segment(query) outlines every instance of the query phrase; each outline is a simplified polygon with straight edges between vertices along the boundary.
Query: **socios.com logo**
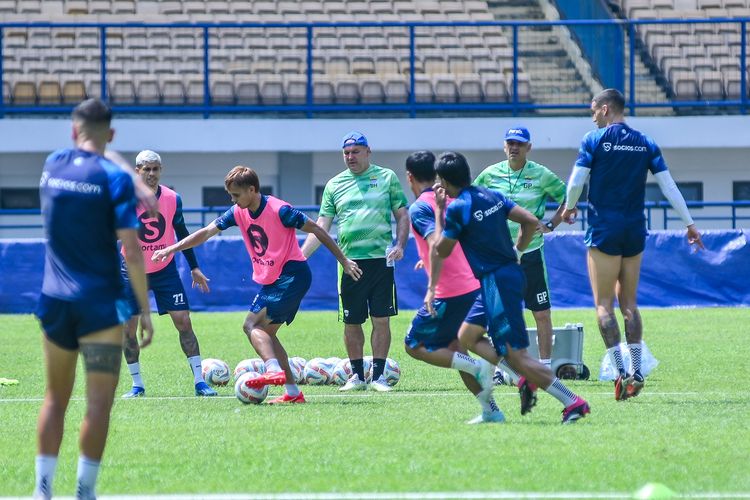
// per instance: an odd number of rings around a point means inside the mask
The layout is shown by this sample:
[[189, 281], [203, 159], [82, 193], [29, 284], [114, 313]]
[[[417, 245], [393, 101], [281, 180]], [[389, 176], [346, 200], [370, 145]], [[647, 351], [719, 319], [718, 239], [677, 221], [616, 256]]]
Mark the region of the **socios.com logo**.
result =
[[612, 144], [608, 142], [604, 142], [606, 143], [603, 143], [603, 148], [605, 152], [609, 152], [611, 149]]
[[479, 222], [483, 221], [484, 215], [482, 210], [476, 210], [473, 215], [475, 219]]

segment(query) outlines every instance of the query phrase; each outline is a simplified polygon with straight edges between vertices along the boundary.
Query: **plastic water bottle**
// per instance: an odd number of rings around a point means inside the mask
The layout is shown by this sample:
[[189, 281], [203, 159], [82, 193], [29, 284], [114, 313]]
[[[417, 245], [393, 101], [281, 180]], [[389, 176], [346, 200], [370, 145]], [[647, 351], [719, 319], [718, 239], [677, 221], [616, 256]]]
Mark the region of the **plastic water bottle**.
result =
[[386, 260], [387, 267], [394, 267], [394, 260], [388, 257], [393, 248], [393, 246], [389, 244], [386, 248], [385, 252]]

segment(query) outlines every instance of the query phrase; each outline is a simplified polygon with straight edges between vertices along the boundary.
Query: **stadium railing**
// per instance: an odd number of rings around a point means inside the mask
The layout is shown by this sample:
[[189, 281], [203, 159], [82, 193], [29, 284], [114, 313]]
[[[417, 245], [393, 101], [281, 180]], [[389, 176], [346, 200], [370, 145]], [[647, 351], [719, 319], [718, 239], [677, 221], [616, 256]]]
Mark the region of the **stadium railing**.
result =
[[[711, 229], [711, 226], [702, 222], [725, 222], [733, 229], [750, 227], [750, 213], [750, 201], [720, 202], [702, 202], [690, 201], [686, 204], [691, 210], [691, 215], [702, 229]], [[40, 209], [0, 209], [0, 231], [35, 229], [42, 229]], [[667, 201], [650, 201], [645, 203], [645, 212], [648, 230], [681, 228], [680, 220]], [[193, 229], [203, 227], [225, 212], [228, 207], [203, 207], [201, 208], [183, 208], [187, 226]], [[579, 213], [577, 222], [571, 226], [563, 225], [560, 230], [586, 229], [587, 225], [586, 211], [587, 203], [578, 203]], [[320, 206], [310, 205], [300, 205], [296, 207], [315, 220]], [[557, 208], [558, 204], [548, 203], [546, 217], [549, 218]], [[335, 234], [335, 222], [332, 230]]]
[[[202, 100], [197, 103], [165, 104], [161, 94], [154, 97], [154, 104], [131, 103], [113, 105], [118, 113], [186, 113], [201, 114], [207, 118], [213, 114], [260, 112], [292, 113], [310, 118], [320, 113], [380, 112], [403, 113], [412, 117], [424, 112], [475, 112], [492, 111], [516, 115], [544, 110], [566, 110], [579, 113], [588, 108], [591, 86], [576, 94], [560, 92], [555, 86], [562, 85], [570, 78], [549, 70], [543, 78], [547, 83], [543, 90], [534, 90], [539, 81], [530, 82], [521, 61], [534, 57], [535, 46], [522, 40], [520, 34], [551, 27], [566, 28], [583, 48], [593, 75], [604, 86], [615, 85], [625, 91], [630, 114], [649, 108], [667, 108], [690, 111], [720, 108], [724, 112], [746, 114], [748, 102], [747, 73], [747, 18], [713, 18], [709, 19], [607, 19], [540, 21], [293, 23], [84, 23], [0, 22], [0, 76], [5, 84], [9, 78], [24, 74], [22, 70], [9, 77], [3, 66], [18, 63], [14, 50], [39, 58], [51, 48], [42, 46], [9, 47], [3, 42], [4, 34], [10, 30], [48, 29], [52, 31], [64, 29], [87, 29], [98, 31], [98, 42], [90, 50], [98, 50], [98, 74], [94, 75], [99, 83], [98, 96], [108, 98], [109, 62], [108, 32], [135, 30], [197, 30], [202, 43], [195, 48], [202, 52], [202, 60], [194, 72], [203, 81]], [[220, 105], [212, 95], [211, 78], [216, 71], [211, 69], [214, 36], [223, 30], [259, 30], [287, 32], [294, 29], [305, 33], [307, 43], [300, 48], [305, 53], [305, 63], [298, 76], [304, 80], [305, 90], [296, 104], [285, 98], [275, 103], [242, 104], [235, 101]], [[367, 30], [403, 29], [408, 35], [408, 45], [403, 49], [408, 55], [408, 65], [404, 69], [407, 91], [404, 102], [364, 102], [360, 97], [346, 103], [335, 97], [327, 105], [317, 101], [314, 95], [314, 85], [319, 72], [313, 68], [315, 59], [326, 50], [315, 46], [316, 35], [319, 31], [332, 29]], [[418, 81], [427, 71], [418, 66], [426, 52], [416, 43], [437, 28], [460, 30], [496, 30], [510, 38], [508, 68], [498, 70], [509, 86], [506, 96], [488, 98], [484, 93], [473, 102], [467, 102], [458, 96], [454, 102], [440, 102], [435, 93], [422, 100], [418, 94]], [[700, 51], [700, 27], [710, 27], [731, 50], [733, 80], [729, 83], [721, 76], [718, 91], [703, 91], [699, 67], [660, 68], [653, 54], [656, 50], [647, 39], [653, 26], [668, 27], [683, 27]], [[29, 104], [18, 104], [10, 88], [0, 94], [0, 117], [7, 115], [68, 113], [75, 103], [44, 105], [38, 97], [32, 97]], [[651, 60], [651, 82], [659, 80], [663, 94], [645, 95], [640, 77], [636, 73], [636, 58]], [[34, 70], [36, 75], [60, 76], [41, 64]], [[682, 93], [678, 84], [681, 78], [686, 78], [689, 91]], [[592, 38], [599, 46], [598, 56], [591, 55]], [[439, 55], [444, 51], [437, 45], [430, 53]], [[679, 45], [680, 57], [687, 57], [684, 48]], [[722, 34], [722, 26], [731, 28]], [[720, 68], [715, 68], [714, 74], [721, 74]], [[531, 82], [533, 92], [526, 92]]]

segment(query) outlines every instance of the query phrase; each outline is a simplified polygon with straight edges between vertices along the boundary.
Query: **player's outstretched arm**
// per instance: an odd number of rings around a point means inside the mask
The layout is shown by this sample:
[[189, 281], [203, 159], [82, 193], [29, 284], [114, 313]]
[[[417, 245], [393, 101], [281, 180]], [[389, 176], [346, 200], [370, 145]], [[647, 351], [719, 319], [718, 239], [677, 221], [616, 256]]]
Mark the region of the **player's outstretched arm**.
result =
[[[303, 243], [301, 250], [304, 256], [308, 259], [317, 249], [322, 241], [313, 233], [308, 231], [308, 235]], [[321, 228], [327, 233], [329, 232], [332, 225], [333, 218], [323, 216], [319, 216], [315, 224]], [[304, 230], [303, 226], [302, 230]]]
[[121, 229], [117, 231], [117, 236], [121, 241], [124, 249], [128, 275], [133, 292], [136, 298], [141, 311], [140, 318], [140, 323], [141, 327], [139, 344], [141, 348], [148, 346], [151, 342], [153, 337], [153, 327], [151, 323], [150, 312], [150, 304], [148, 298], [148, 288], [143, 255], [140, 249], [140, 245], [136, 229]]
[[687, 207], [686, 203], [682, 195], [668, 170], [665, 170], [653, 175], [658, 184], [662, 192], [673, 208], [678, 214], [687, 227], [687, 236], [689, 245], [695, 245], [697, 249], [705, 249], [702, 241], [700, 233], [697, 229]]
[[508, 218], [512, 221], [520, 224], [518, 236], [516, 243], [516, 249], [521, 252], [525, 251], [532, 239], [536, 230], [538, 223], [538, 219], [528, 211], [517, 205], [508, 213]]
[[200, 245], [220, 232], [220, 229], [216, 226], [215, 222], [211, 222], [209, 225], [204, 227], [165, 249], [154, 252], [152, 257], [152, 261], [157, 262], [166, 260], [173, 253]]
[[322, 243], [336, 258], [338, 262], [342, 265], [344, 272], [350, 276], [356, 281], [362, 276], [362, 271], [355, 262], [346, 257], [336, 243], [331, 237], [326, 230], [308, 218], [301, 230], [309, 233], [308, 238], [305, 243], [313, 236], [318, 242], [318, 244]]

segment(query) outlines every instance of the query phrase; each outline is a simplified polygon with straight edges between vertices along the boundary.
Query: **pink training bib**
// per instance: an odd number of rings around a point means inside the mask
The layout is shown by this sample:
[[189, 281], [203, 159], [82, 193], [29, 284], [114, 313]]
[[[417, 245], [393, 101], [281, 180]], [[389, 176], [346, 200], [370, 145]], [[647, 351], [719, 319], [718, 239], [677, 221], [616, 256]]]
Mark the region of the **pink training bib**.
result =
[[[137, 215], [140, 223], [138, 234], [144, 259], [146, 273], [150, 274], [164, 269], [174, 258], [173, 253], [165, 262], [154, 262], [150, 259], [155, 251], [164, 249], [176, 242], [176, 238], [173, 224], [177, 203], [177, 193], [166, 186], [160, 185], [159, 206], [159, 212], [156, 217], [152, 217], [139, 205], [137, 209]], [[125, 253], [124, 246], [121, 251], [124, 257]]]
[[239, 227], [247, 250], [251, 258], [253, 269], [253, 280], [262, 285], [267, 285], [276, 281], [281, 273], [284, 265], [287, 261], [302, 261], [306, 260], [300, 249], [295, 228], [288, 228], [282, 224], [279, 213], [281, 207], [289, 204], [275, 197], [267, 196], [267, 202], [262, 212], [257, 218], [253, 218], [248, 209], [242, 209], [235, 205], [234, 212], [235, 221]]
[[[459, 243], [457, 243], [450, 255], [444, 260], [441, 274], [435, 289], [435, 297], [441, 299], [459, 296], [478, 289], [480, 285], [474, 276], [471, 270]], [[429, 275], [430, 263], [430, 257], [429, 246], [426, 240], [412, 228], [419, 256], [423, 263], [425, 272]], [[436, 214], [435, 196], [433, 191], [425, 191], [417, 199], [429, 204]]]

